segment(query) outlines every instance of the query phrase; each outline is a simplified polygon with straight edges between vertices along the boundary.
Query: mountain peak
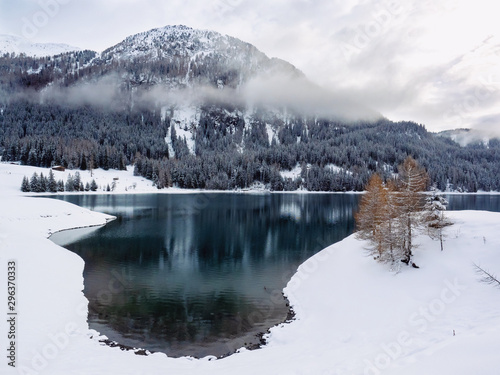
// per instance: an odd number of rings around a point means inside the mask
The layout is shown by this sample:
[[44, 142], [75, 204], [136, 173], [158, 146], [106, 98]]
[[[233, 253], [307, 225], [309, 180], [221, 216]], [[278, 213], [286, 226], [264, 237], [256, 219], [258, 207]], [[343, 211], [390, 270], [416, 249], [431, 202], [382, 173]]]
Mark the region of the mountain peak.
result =
[[110, 54], [124, 58], [137, 57], [146, 55], [151, 58], [159, 58], [166, 57], [170, 55], [192, 56], [201, 52], [220, 52], [231, 49], [239, 52], [243, 49], [251, 50], [265, 56], [253, 46], [236, 38], [221, 34], [215, 31], [196, 29], [183, 25], [169, 25], [167, 26], [153, 29], [130, 36], [126, 38], [121, 42], [103, 52], [105, 56]]
[[171, 25], [139, 33], [128, 37], [116, 45], [104, 51], [100, 58], [110, 65], [114, 63], [122, 66], [130, 63], [137, 64], [147, 64], [156, 77], [156, 81], [162, 80], [162, 76], [174, 77], [176, 82], [189, 85], [194, 82], [203, 83], [210, 83], [217, 86], [221, 81], [223, 86], [238, 87], [244, 82], [261, 72], [280, 72], [289, 76], [303, 77], [303, 73], [290, 64], [282, 60], [268, 57], [254, 46], [239, 39], [213, 31], [195, 29], [182, 25]]

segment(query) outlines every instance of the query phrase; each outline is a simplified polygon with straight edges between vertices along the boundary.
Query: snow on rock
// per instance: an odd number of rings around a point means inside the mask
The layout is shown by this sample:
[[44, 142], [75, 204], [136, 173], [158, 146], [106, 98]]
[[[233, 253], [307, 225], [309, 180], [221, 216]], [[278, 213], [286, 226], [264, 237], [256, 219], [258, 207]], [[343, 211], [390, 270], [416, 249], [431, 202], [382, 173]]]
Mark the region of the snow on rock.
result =
[[169, 152], [173, 150], [171, 142], [171, 133], [173, 128], [175, 128], [176, 135], [182, 140], [186, 140], [187, 146], [191, 154], [195, 155], [195, 146], [194, 131], [199, 123], [201, 111], [199, 107], [192, 105], [185, 105], [183, 106], [179, 106], [174, 109], [170, 124], [169, 130], [166, 139], [169, 146]]
[[[83, 260], [46, 239], [48, 232], [75, 227], [103, 224], [111, 218], [61, 201], [23, 196], [18, 190], [19, 177], [12, 168], [23, 167], [0, 164], [0, 205], [0, 280], [7, 280], [7, 260], [15, 260], [18, 268], [18, 305], [16, 370], [2, 364], [2, 374], [46, 374], [55, 375], [88, 374], [118, 375], [157, 374], [236, 374], [323, 374], [417, 374], [490, 375], [497, 374], [500, 367], [500, 308], [498, 288], [481, 283], [473, 267], [474, 262], [495, 274], [500, 275], [500, 214], [476, 211], [448, 212], [455, 225], [445, 228], [446, 239], [444, 252], [439, 250], [439, 243], [423, 235], [418, 237], [414, 260], [421, 268], [403, 267], [398, 274], [365, 255], [365, 243], [351, 236], [333, 245], [321, 244], [326, 248], [303, 263], [292, 277], [284, 290], [296, 314], [296, 319], [289, 324], [282, 324], [271, 329], [264, 348], [255, 351], [241, 350], [236, 354], [220, 360], [181, 358], [174, 359], [158, 352], [146, 357], [100, 345], [97, 332], [89, 330], [86, 322], [87, 302], [83, 294]], [[8, 332], [6, 314], [0, 321], [0, 332]], [[113, 286], [101, 291], [112, 295]]]
[[269, 145], [273, 145], [272, 144], [273, 137], [274, 139], [276, 135], [275, 132], [272, 127], [271, 124], [266, 123], [266, 130], [268, 138]]

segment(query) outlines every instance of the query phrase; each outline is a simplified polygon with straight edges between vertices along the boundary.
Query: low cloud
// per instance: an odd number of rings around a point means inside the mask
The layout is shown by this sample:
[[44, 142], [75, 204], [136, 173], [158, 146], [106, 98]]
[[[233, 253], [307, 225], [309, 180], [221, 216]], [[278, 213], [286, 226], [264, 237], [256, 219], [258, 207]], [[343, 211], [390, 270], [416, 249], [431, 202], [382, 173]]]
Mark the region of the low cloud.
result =
[[[490, 98], [471, 106], [480, 75], [489, 82], [500, 81], [500, 73], [494, 69], [499, 66], [500, 28], [491, 0], [442, 0], [434, 1], [408, 0], [403, 3], [390, 0], [320, 0], [312, 2], [297, 0], [284, 1], [244, 0], [174, 0], [164, 4], [151, 0], [136, 0], [100, 2], [96, 0], [74, 1], [61, 8], [60, 16], [52, 17], [46, 27], [40, 29], [36, 41], [62, 42], [100, 51], [135, 33], [166, 25], [181, 24], [196, 28], [209, 29], [237, 37], [254, 45], [269, 56], [279, 57], [290, 62], [301, 70], [318, 85], [334, 93], [334, 99], [359, 102], [394, 120], [412, 120], [426, 125], [428, 129], [435, 131], [459, 127], [494, 127], [500, 104], [500, 84], [493, 84]], [[6, 6], [0, 5], [0, 33], [18, 33], [23, 17], [29, 18], [40, 8], [37, 2], [7, 0]], [[288, 97], [287, 101], [309, 108], [317, 103], [308, 104], [307, 87], [293, 95], [279, 90], [287, 84], [262, 82], [252, 82], [246, 89], [249, 97], [258, 100], [257, 92], [275, 98], [278, 94]], [[337, 104], [338, 108], [351, 108], [348, 104]], [[92, 101], [92, 97], [84, 94], [85, 100]], [[319, 107], [328, 109], [328, 103]]]
[[334, 118], [346, 121], [367, 120], [373, 120], [382, 116], [380, 114], [366, 107], [347, 95], [342, 95], [331, 92], [316, 85], [304, 78], [291, 79], [278, 75], [271, 76], [273, 77], [261, 76], [250, 80], [242, 89], [243, 95], [246, 101], [252, 105], [271, 106], [281, 108], [285, 107], [294, 112], [310, 116], [315, 116], [327, 118]]
[[160, 83], [146, 89], [140, 87], [129, 90], [123, 90], [127, 85], [123, 78], [113, 74], [91, 82], [85, 81], [70, 87], [60, 87], [53, 85], [42, 91], [40, 98], [41, 102], [72, 106], [81, 106], [88, 105], [104, 109], [143, 108], [148, 108], [160, 106], [171, 106], [217, 104], [227, 104], [240, 107], [285, 110], [290, 113], [301, 115], [335, 119], [346, 121], [369, 120], [374, 120], [381, 117], [379, 113], [360, 104], [354, 99], [344, 94], [336, 94], [319, 87], [300, 75], [290, 76], [288, 71], [283, 74], [274, 70], [271, 74], [258, 75], [236, 89], [227, 87], [219, 88], [207, 85], [200, 85], [192, 87], [185, 87], [171, 88]]
[[109, 75], [101, 79], [89, 82], [82, 82], [73, 86], [67, 87], [60, 87], [56, 85], [50, 86], [42, 91], [40, 95], [40, 99], [42, 103], [47, 102], [55, 103], [60, 105], [77, 106], [83, 106], [88, 105], [101, 108], [122, 108], [126, 98], [126, 94], [120, 91], [119, 78], [114, 75]]

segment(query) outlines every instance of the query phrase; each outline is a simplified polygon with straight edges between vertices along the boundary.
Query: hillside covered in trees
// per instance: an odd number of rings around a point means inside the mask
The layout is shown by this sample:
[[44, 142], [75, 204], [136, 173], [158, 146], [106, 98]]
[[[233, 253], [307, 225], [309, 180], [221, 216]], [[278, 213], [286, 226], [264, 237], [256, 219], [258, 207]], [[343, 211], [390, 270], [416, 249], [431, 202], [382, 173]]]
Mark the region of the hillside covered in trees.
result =
[[[217, 122], [218, 108], [208, 107], [203, 110], [195, 131], [194, 154], [190, 152], [186, 139], [170, 131], [170, 117], [162, 118], [159, 110], [117, 111], [98, 109], [91, 106], [71, 108], [45, 104], [35, 104], [24, 101], [12, 103], [4, 107], [0, 115], [0, 128], [2, 155], [3, 161], [19, 161], [23, 164], [46, 167], [61, 165], [73, 169], [105, 168], [124, 169], [126, 165], [135, 164], [137, 174], [155, 181], [159, 188], [174, 185], [185, 188], [220, 189], [248, 188], [257, 181], [266, 184], [273, 190], [295, 190], [300, 187], [315, 191], [333, 191], [362, 190], [373, 171], [388, 178], [409, 154], [428, 170], [431, 184], [442, 190], [459, 190], [473, 192], [479, 190], [500, 190], [500, 141], [493, 140], [486, 144], [478, 143], [462, 147], [450, 140], [427, 132], [423, 126], [412, 123], [394, 123], [384, 119], [373, 123], [344, 124], [339, 122], [295, 119], [287, 124], [277, 123], [278, 135], [269, 141], [265, 119], [254, 116], [250, 128], [243, 118], [233, 117]], [[302, 170], [295, 180], [284, 178], [279, 171], [291, 170], [298, 165]]]
[[376, 171], [386, 180], [398, 171], [398, 166], [410, 154], [428, 171], [430, 184], [441, 190], [474, 191], [500, 191], [500, 140], [493, 140], [461, 146], [447, 138], [428, 132], [423, 125], [410, 122], [393, 123], [379, 115], [329, 94], [309, 83], [301, 72], [286, 62], [269, 58], [249, 44], [220, 34], [178, 26], [154, 30], [133, 36], [100, 54], [90, 51], [74, 52], [46, 58], [6, 55], [0, 58], [0, 153], [3, 161], [19, 161], [23, 164], [46, 167], [59, 164], [71, 169], [108, 168], [124, 169], [126, 165], [134, 164], [136, 173], [154, 181], [159, 188], [175, 185], [184, 188], [221, 189], [249, 188], [257, 182], [272, 190], [361, 191], [371, 175]]

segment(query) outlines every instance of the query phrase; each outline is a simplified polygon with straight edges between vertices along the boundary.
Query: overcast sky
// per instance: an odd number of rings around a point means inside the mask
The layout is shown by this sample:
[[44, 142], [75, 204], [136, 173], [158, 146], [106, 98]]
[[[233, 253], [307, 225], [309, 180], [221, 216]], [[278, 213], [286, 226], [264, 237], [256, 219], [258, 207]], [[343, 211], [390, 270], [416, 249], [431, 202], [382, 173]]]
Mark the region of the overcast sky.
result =
[[251, 43], [271, 57], [279, 57], [292, 63], [316, 83], [371, 107], [393, 120], [412, 120], [424, 124], [431, 131], [462, 127], [475, 127], [500, 135], [500, 25], [498, 19], [497, 2], [493, 0], [409, 0], [405, 1], [347, 0], [36, 0], [0, 0], [0, 33], [24, 36], [34, 42], [57, 42], [100, 51], [119, 42], [129, 35], [166, 25], [183, 24], [194, 28], [209, 29], [237, 37]]

